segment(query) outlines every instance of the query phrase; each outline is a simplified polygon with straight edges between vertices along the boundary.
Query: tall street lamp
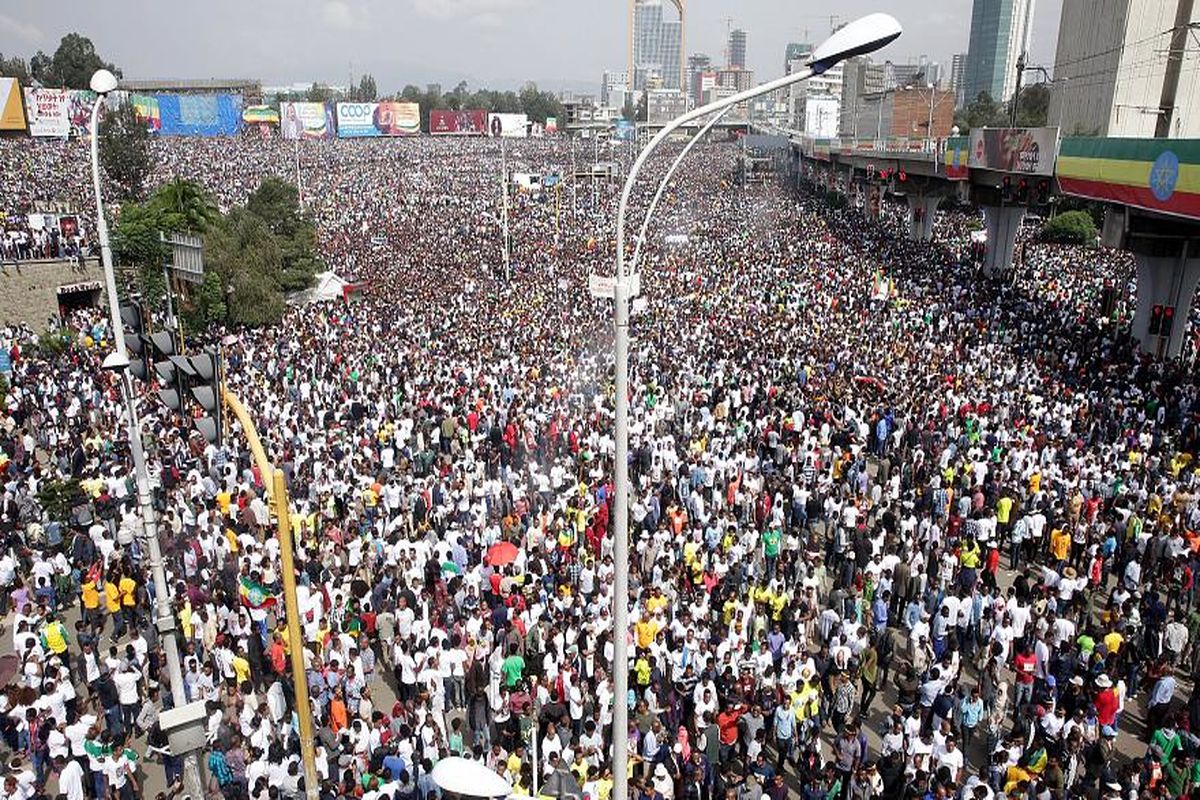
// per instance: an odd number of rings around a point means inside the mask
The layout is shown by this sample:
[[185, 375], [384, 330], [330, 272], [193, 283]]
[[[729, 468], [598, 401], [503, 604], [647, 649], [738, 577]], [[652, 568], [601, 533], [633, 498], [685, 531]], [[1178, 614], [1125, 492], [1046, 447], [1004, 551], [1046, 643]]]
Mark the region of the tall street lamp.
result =
[[[109, 71], [101, 68], [92, 75], [90, 86], [97, 96], [92, 111], [90, 124], [92, 177], [96, 204], [97, 228], [110, 315], [111, 335], [115, 349], [103, 362], [104, 368], [118, 374], [127, 417], [129, 445], [134, 466], [137, 498], [153, 579], [155, 606], [155, 625], [164, 646], [174, 709], [183, 709], [187, 704], [175, 631], [174, 615], [169, 602], [170, 590], [167, 584], [158, 534], [156, 515], [152, 503], [148, 470], [146, 464], [129, 367], [130, 363], [124, 339], [107, 226], [103, 208], [98, 155], [98, 128], [99, 114], [108, 94], [117, 88], [117, 78]], [[184, 793], [196, 799], [203, 796], [197, 756], [194, 751], [186, 754], [183, 774]]]
[[613, 736], [613, 786], [610, 800], [627, 800], [628, 716], [628, 500], [629, 401], [628, 378], [630, 291], [634, 282], [626, 271], [625, 254], [625, 218], [633, 186], [642, 167], [654, 150], [676, 130], [689, 122], [786, 87], [822, 73], [844, 59], [876, 51], [900, 36], [903, 27], [889, 14], [875, 13], [856, 20], [837, 31], [812, 53], [806, 69], [687, 112], [665, 125], [638, 155], [627, 177], [619, 202], [616, 233], [616, 272], [613, 290], [614, 299], [615, 377], [614, 560], [615, 569], [613, 593], [614, 647], [613, 679], [614, 691]]

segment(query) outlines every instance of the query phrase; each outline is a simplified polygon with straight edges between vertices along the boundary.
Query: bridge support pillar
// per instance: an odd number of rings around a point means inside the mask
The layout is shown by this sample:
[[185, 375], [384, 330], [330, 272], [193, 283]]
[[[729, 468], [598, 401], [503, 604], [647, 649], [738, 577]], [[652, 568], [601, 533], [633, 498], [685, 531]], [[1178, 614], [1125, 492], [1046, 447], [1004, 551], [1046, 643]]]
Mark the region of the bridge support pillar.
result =
[[1026, 212], [1024, 206], [985, 206], [984, 211], [987, 240], [987, 248], [984, 263], [984, 273], [990, 276], [1001, 276], [1008, 272], [1012, 266], [1016, 237]]
[[1137, 286], [1136, 309], [1132, 324], [1132, 333], [1143, 351], [1158, 358], [1169, 359], [1179, 356], [1184, 342], [1186, 322], [1200, 277], [1200, 239], [1180, 239], [1172, 241], [1146, 242], [1135, 243], [1133, 248], [1137, 267]]
[[915, 241], [931, 241], [933, 236], [933, 229], [937, 210], [942, 198], [938, 195], [908, 194], [906, 200], [908, 207], [909, 239]]

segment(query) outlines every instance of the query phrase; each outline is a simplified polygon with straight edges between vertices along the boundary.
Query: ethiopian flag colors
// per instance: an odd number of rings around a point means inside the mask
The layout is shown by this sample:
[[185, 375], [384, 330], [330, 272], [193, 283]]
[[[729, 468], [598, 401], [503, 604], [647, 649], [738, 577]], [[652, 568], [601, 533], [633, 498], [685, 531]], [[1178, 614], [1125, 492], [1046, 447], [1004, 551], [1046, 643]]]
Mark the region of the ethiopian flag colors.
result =
[[273, 592], [247, 577], [242, 577], [240, 584], [239, 593], [243, 604], [252, 609], [261, 609], [271, 607], [278, 601]]
[[1062, 192], [1166, 213], [1196, 217], [1200, 215], [1200, 141], [1193, 140], [1070, 137], [1062, 139], [1055, 173]]

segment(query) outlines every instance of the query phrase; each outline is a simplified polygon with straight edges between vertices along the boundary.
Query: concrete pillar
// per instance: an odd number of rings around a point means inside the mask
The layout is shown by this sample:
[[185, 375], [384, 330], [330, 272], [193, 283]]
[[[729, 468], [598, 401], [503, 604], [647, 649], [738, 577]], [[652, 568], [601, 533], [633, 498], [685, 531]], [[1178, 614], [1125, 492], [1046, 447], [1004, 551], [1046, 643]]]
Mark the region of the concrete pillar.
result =
[[908, 207], [909, 239], [916, 241], [932, 241], [933, 228], [936, 217], [936, 212], [941, 200], [940, 195], [907, 194], [906, 199]]
[[984, 273], [990, 276], [999, 276], [1007, 273], [1012, 266], [1016, 237], [1026, 212], [1024, 206], [985, 206], [984, 210], [987, 247], [984, 263]]
[[[1171, 243], [1177, 251], [1174, 255], [1163, 253], [1160, 247], [1156, 253], [1135, 252], [1137, 271], [1137, 287], [1136, 308], [1132, 326], [1133, 337], [1138, 340], [1143, 351], [1160, 358], [1168, 359], [1177, 357], [1181, 352], [1187, 319], [1200, 278], [1200, 253], [1196, 246], [1200, 241], [1180, 240]], [[1156, 304], [1171, 309], [1170, 334], [1150, 333], [1152, 310]]]

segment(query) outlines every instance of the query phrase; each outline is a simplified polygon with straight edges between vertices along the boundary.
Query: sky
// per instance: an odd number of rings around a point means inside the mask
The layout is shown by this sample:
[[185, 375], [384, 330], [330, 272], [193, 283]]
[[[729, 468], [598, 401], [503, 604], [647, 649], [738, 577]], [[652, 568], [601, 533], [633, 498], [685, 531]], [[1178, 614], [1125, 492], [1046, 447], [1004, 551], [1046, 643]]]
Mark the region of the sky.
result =
[[[52, 54], [61, 36], [73, 30], [92, 38], [101, 56], [121, 67], [127, 78], [259, 78], [268, 86], [315, 81], [345, 85], [351, 76], [372, 73], [382, 95], [400, 91], [405, 84], [439, 82], [447, 89], [464, 79], [474, 87], [514, 88], [531, 79], [546, 89], [595, 89], [605, 69], [624, 69], [627, 47], [627, 6], [625, 0], [203, 0], [4, 0], [0, 5], [0, 54], [29, 56], [39, 50]], [[906, 32], [878, 56], [900, 63], [925, 54], [949, 67], [950, 55], [967, 50], [972, 0], [846, 0], [825, 4], [787, 0], [688, 0], [686, 52], [702, 52], [723, 63], [727, 29], [739, 27], [748, 33], [748, 65], [762, 81], [782, 74], [784, 46], [790, 41], [821, 41], [830, 31], [829, 9], [837, 9], [836, 23], [878, 10], [894, 14]], [[1052, 64], [1062, 0], [1038, 0], [1031, 63]]]

